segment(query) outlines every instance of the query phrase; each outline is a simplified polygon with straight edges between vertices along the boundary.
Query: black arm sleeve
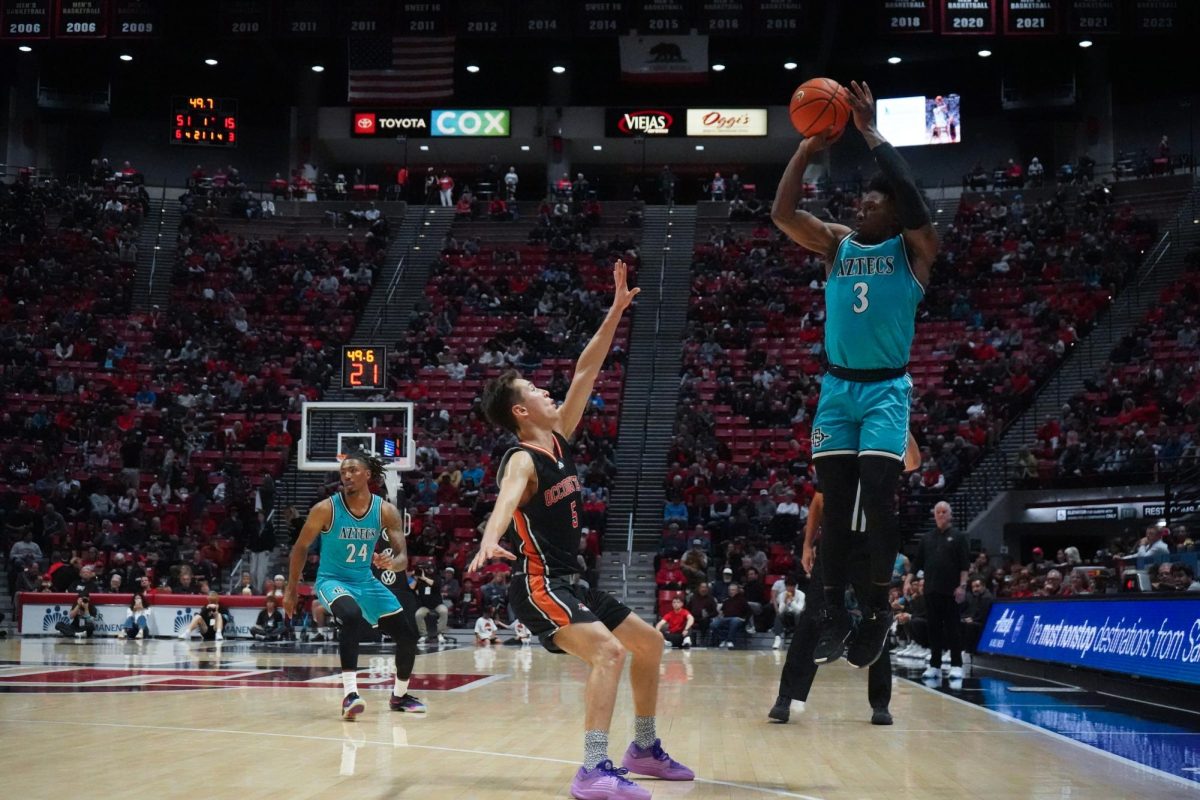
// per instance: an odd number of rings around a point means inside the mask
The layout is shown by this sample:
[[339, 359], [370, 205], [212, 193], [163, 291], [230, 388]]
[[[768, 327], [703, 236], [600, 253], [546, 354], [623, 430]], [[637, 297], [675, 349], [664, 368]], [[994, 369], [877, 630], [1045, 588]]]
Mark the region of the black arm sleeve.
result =
[[908, 166], [904, 159], [890, 143], [886, 142], [871, 150], [880, 169], [895, 190], [895, 202], [900, 222], [905, 230], [918, 229], [930, 223], [931, 218]]

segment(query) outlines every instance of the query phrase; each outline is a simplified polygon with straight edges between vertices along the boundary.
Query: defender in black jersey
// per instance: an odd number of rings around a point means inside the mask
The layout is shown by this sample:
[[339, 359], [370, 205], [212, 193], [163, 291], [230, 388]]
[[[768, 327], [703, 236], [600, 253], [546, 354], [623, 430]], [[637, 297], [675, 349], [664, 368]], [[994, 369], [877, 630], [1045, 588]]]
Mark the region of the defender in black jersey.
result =
[[[671, 780], [692, 780], [695, 773], [667, 756], [654, 732], [662, 638], [651, 626], [610, 595], [595, 588], [578, 590], [581, 495], [576, 469], [569, 455], [569, 440], [581, 420], [622, 315], [639, 290], [627, 288], [627, 266], [619, 259], [614, 266], [615, 293], [608, 315], [579, 358], [570, 388], [560, 407], [547, 394], [511, 369], [488, 383], [481, 401], [487, 419], [517, 435], [519, 444], [506, 453], [498, 469], [499, 495], [478, 551], [467, 571], [478, 571], [489, 559], [500, 558], [517, 561], [508, 599], [518, 619], [537, 635], [550, 652], [571, 654], [590, 664], [585, 695], [585, 758], [572, 784], [572, 796], [584, 799], [649, 800], [650, 793], [623, 777], [624, 771]], [[636, 715], [636, 738], [626, 752], [620, 770], [607, 757], [608, 731], [627, 649], [632, 655], [631, 677]], [[507, 532], [516, 543], [516, 555], [499, 543]]]

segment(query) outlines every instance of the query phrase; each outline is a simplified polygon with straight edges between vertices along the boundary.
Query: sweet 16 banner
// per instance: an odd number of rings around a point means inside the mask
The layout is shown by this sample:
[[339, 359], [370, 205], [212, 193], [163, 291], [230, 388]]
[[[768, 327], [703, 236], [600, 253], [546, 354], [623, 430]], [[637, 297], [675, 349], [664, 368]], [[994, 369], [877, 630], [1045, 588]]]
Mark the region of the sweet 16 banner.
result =
[[1085, 667], [1171, 681], [1200, 684], [1200, 596], [1181, 599], [1097, 599], [1041, 600], [996, 602], [992, 608], [979, 643], [982, 652]]

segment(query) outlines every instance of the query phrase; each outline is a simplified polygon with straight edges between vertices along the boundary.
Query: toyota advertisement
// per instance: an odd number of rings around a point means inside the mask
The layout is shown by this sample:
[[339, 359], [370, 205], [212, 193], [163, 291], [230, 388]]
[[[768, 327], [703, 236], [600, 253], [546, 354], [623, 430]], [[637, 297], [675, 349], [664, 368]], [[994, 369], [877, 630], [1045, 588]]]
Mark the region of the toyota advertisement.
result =
[[482, 137], [507, 137], [511, 135], [511, 115], [509, 109], [448, 109], [406, 110], [356, 110], [352, 112], [351, 135], [355, 138], [394, 138], [461, 137], [465, 138]]
[[993, 606], [979, 642], [980, 652], [1090, 668], [1156, 679], [1200, 685], [1200, 598], [1168, 599], [1080, 599], [1065, 600], [997, 601]]

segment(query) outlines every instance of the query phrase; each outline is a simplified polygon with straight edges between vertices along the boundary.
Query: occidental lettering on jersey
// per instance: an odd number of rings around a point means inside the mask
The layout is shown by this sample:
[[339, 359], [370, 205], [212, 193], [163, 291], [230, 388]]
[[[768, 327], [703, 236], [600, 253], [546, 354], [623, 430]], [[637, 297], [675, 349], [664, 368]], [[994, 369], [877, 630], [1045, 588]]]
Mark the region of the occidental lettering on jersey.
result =
[[340, 531], [339, 538], [344, 539], [367, 540], [375, 538], [378, 534], [378, 530], [373, 528], [344, 526]]
[[871, 275], [888, 275], [894, 273], [894, 256], [861, 256], [842, 259], [836, 270], [835, 277], [853, 277]]
[[573, 493], [581, 490], [577, 476], [570, 476], [551, 487], [544, 492], [544, 501], [546, 506], [550, 507], [569, 496]]

